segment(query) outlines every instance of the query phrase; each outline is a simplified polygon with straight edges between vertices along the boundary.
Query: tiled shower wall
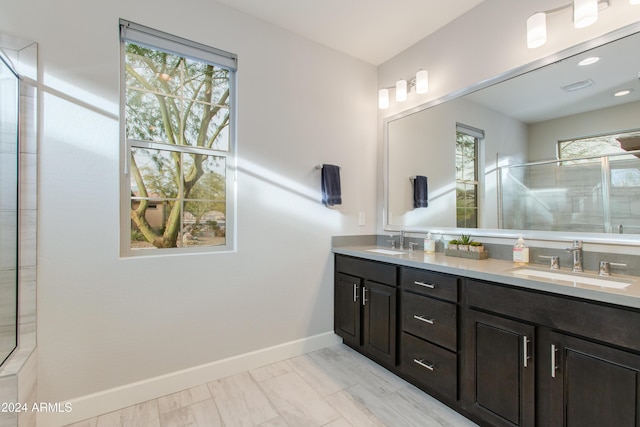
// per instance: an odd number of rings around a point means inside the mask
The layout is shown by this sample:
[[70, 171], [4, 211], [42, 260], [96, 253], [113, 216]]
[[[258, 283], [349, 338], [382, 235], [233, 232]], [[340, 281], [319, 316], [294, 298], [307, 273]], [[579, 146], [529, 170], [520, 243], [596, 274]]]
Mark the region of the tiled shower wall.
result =
[[[19, 175], [19, 221], [18, 334], [18, 347], [5, 363], [0, 368], [0, 402], [17, 402], [26, 403], [29, 409], [37, 401], [36, 314], [36, 228], [37, 206], [37, 104], [38, 93], [37, 44], [0, 34], [0, 47], [16, 66], [21, 77], [20, 96], [20, 152]], [[23, 412], [0, 412], [0, 427], [34, 427], [36, 422], [36, 413], [30, 410]]]

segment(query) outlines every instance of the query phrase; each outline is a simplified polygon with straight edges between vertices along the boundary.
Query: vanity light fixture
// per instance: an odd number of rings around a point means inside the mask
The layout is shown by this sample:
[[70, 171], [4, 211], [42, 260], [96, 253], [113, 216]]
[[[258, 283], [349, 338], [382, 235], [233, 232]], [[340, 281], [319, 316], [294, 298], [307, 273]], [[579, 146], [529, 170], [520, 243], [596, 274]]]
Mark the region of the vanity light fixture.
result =
[[398, 80], [396, 83], [396, 101], [401, 102], [403, 102], [407, 100], [407, 90], [408, 84], [406, 80]]
[[[532, 49], [539, 47], [545, 44], [547, 39], [546, 22], [546, 16], [573, 7], [573, 19], [575, 28], [584, 28], [596, 22], [598, 18], [598, 12], [605, 9], [610, 6], [610, 0], [574, 0], [572, 3], [552, 9], [535, 13], [527, 19], [527, 46]], [[632, 2], [638, 2], [639, 0], [629, 0]]]
[[598, 0], [574, 0], [573, 15], [574, 13], [574, 24], [575, 28], [584, 28], [596, 22], [598, 18]]
[[[417, 94], [423, 94], [428, 92], [429, 85], [428, 82], [428, 71], [420, 69], [416, 74], [414, 78], [407, 80], [402, 79], [397, 81], [395, 87], [395, 98], [397, 102], [403, 102], [407, 100], [408, 92], [414, 87]], [[389, 94], [391, 87], [380, 89], [378, 93], [378, 103], [379, 109], [384, 109], [388, 108], [390, 99]]]
[[389, 89], [385, 88], [379, 90], [379, 95], [378, 99], [379, 109], [385, 109], [389, 107]]

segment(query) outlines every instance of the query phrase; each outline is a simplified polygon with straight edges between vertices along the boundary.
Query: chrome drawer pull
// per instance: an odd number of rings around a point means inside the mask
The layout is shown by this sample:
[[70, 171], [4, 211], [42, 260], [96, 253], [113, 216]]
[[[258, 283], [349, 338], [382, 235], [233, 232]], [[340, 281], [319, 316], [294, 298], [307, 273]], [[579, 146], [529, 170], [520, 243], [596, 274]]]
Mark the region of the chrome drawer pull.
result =
[[414, 281], [414, 284], [425, 287], [433, 289], [435, 288], [435, 285], [426, 283], [419, 281]]
[[431, 371], [434, 371], [434, 365], [429, 365], [425, 363], [424, 362], [423, 360], [413, 359], [413, 362], [424, 368], [425, 368]]
[[558, 349], [555, 344], [551, 344], [551, 377], [554, 378], [556, 377], [556, 371], [558, 367], [557, 365], [556, 358], [557, 353]]
[[420, 321], [433, 325], [434, 323], [434, 319], [428, 319], [423, 316], [415, 315], [414, 314], [413, 318]]

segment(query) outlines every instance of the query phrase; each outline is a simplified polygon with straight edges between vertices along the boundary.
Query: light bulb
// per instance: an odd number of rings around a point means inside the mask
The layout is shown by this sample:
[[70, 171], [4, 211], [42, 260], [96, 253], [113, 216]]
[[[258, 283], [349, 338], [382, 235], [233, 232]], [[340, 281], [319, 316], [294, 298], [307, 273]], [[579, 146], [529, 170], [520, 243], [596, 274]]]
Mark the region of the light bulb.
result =
[[598, 0], [574, 0], [574, 28], [583, 28], [588, 26], [592, 24], [597, 21], [598, 17]]
[[427, 93], [429, 88], [428, 81], [428, 71], [424, 70], [419, 70], [416, 74], [416, 93], [418, 94], [422, 94]]
[[380, 89], [379, 92], [379, 100], [378, 98], [379, 109], [385, 109], [389, 107], [389, 90], [387, 89]]
[[405, 80], [398, 80], [396, 83], [396, 101], [401, 102], [406, 101], [407, 99], [407, 81]]
[[527, 23], [527, 46], [532, 49], [539, 47], [545, 44], [547, 39], [546, 28], [546, 14], [543, 12], [538, 12], [528, 18]]

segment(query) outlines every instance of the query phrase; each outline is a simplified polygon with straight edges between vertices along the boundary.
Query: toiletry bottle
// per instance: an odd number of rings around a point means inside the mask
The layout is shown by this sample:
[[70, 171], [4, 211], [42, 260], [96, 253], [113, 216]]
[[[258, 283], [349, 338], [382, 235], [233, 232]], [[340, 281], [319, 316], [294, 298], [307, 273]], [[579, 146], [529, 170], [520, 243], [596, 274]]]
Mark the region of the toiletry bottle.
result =
[[515, 245], [513, 249], [513, 262], [518, 265], [524, 265], [529, 263], [529, 248], [525, 246], [524, 240], [521, 235]]
[[424, 240], [424, 252], [429, 254], [435, 252], [435, 240], [432, 239], [432, 237], [431, 233], [428, 233], [426, 238]]

